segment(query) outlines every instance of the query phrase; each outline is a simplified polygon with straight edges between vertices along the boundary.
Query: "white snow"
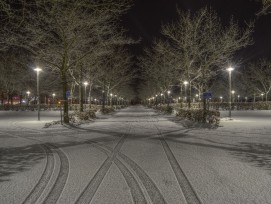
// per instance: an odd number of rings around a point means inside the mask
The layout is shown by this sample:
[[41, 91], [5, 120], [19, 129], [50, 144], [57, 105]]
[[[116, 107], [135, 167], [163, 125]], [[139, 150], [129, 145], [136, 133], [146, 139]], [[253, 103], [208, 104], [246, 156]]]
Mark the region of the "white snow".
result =
[[[52, 128], [43, 129], [44, 123], [59, 119], [59, 112], [41, 112], [41, 121], [37, 121], [37, 112], [0, 112], [0, 203], [6, 204], [13, 203], [22, 203], [42, 177], [47, 161], [44, 148], [48, 145], [53, 145], [54, 166], [50, 180], [43, 181], [44, 189], [37, 198], [36, 203], [41, 203], [50, 192], [58, 177], [58, 173], [61, 168], [68, 168], [68, 176], [64, 184], [59, 197], [54, 191], [50, 194], [56, 197], [58, 203], [68, 204], [76, 201], [87, 187], [91, 186], [85, 194], [94, 203], [102, 204], [107, 203], [133, 203], [133, 199], [140, 198], [140, 193], [135, 190], [139, 188], [144, 199], [138, 203], [155, 203], [151, 200], [159, 197], [164, 199], [168, 204], [186, 203], [188, 195], [183, 184], [179, 184], [175, 172], [181, 170], [171, 166], [170, 157], [162, 145], [162, 137], [164, 137], [181, 169], [189, 183], [200, 201], [207, 204], [250, 203], [256, 203], [267, 204], [271, 202], [271, 111], [232, 111], [232, 120], [229, 120], [227, 111], [221, 111], [221, 119], [219, 127], [210, 129], [197, 126], [189, 128], [182, 125], [183, 121], [176, 120], [175, 116], [164, 116], [142, 106], [133, 106], [117, 112], [112, 115], [104, 115], [92, 122], [81, 125], [78, 129], [64, 127], [59, 125]], [[68, 164], [61, 162], [61, 157], [54, 148], [58, 148], [68, 160]], [[127, 169], [129, 175], [124, 176], [119, 162], [123, 163]], [[129, 158], [122, 158], [121, 154], [125, 155]], [[142, 180], [143, 176], [147, 176], [146, 180]], [[137, 188], [131, 176], [135, 179]], [[136, 166], [130, 165], [134, 162]]]

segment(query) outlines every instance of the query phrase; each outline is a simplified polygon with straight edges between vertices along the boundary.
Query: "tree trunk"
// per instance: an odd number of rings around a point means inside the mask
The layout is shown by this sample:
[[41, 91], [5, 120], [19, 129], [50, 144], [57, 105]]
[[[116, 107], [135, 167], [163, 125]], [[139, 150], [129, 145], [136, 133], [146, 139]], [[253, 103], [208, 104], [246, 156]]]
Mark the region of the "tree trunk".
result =
[[83, 112], [83, 102], [84, 104], [83, 97], [83, 84], [82, 79], [83, 81], [82, 71], [82, 67], [80, 67], [80, 75], [79, 90], [79, 105], [80, 109], [79, 107], [80, 112]]
[[102, 106], [102, 110], [106, 109], [105, 108], [105, 102], [106, 98], [104, 97], [106, 96], [105, 93], [106, 95], [105, 88], [105, 81], [104, 79], [103, 86], [103, 97]]
[[61, 71], [62, 85], [63, 96], [64, 102], [64, 106], [63, 104], [64, 109], [63, 113], [64, 123], [68, 124], [69, 122], [68, 107], [68, 102], [66, 94], [68, 89], [68, 85], [66, 73], [63, 71], [64, 69]]
[[89, 85], [88, 100], [89, 98], [89, 108], [91, 108], [91, 95], [93, 82], [90, 82]]
[[188, 109], [192, 108], [191, 107], [191, 91], [192, 93], [191, 86], [191, 81], [189, 81], [189, 91], [188, 104]]

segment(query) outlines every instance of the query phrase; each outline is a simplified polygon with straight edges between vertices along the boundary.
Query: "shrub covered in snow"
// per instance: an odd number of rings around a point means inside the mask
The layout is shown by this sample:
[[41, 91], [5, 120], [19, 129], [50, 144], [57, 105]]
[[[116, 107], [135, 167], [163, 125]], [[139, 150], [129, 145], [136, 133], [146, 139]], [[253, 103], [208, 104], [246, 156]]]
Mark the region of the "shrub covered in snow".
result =
[[69, 119], [71, 123], [81, 123], [81, 121], [86, 121], [91, 120], [96, 118], [96, 116], [95, 111], [91, 110], [86, 110], [88, 111], [80, 112], [76, 111], [70, 114], [69, 115]]
[[[202, 122], [203, 118], [203, 109], [180, 109], [176, 111], [176, 116], [179, 117], [183, 119], [189, 120], [197, 122]], [[207, 110], [207, 115], [206, 122], [212, 124], [219, 124], [220, 120], [220, 112], [215, 110], [209, 110], [208, 112]]]
[[165, 105], [161, 105], [153, 106], [149, 105], [148, 107], [153, 108], [160, 112], [162, 112], [168, 114], [172, 114], [174, 110], [175, 109], [171, 106]]
[[111, 113], [115, 111], [114, 107], [110, 106], [105, 106], [105, 107], [101, 109], [101, 113], [106, 114], [107, 114]]

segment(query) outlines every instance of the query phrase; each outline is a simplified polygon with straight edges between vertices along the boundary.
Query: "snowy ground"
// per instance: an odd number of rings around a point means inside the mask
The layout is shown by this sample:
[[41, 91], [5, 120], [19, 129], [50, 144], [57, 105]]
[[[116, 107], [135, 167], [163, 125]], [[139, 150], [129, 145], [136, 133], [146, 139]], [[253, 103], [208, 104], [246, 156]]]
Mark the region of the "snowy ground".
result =
[[201, 203], [212, 204], [271, 203], [271, 111], [244, 111], [232, 112], [233, 121], [227, 118], [227, 112], [221, 112], [223, 117], [219, 127], [210, 129], [190, 125], [186, 122], [177, 120], [173, 117], [160, 115], [151, 110], [141, 106], [133, 106], [120, 111], [112, 115], [104, 116], [89, 124], [85, 124], [78, 128], [70, 128], [59, 126], [46, 129], [42, 128], [46, 122], [59, 119], [59, 112], [41, 112], [41, 121], [37, 121], [37, 116], [35, 112], [0, 112], [0, 204], [35, 203], [91, 203], [96, 204], [165, 203], [172, 204], [186, 203], [190, 204]]

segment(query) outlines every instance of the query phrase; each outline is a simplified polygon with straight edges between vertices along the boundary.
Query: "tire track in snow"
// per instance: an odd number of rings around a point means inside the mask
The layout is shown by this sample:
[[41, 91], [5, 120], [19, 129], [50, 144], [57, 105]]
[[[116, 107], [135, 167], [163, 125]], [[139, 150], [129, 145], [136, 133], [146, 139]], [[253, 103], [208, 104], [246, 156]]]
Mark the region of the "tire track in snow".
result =
[[160, 141], [161, 143], [168, 160], [175, 175], [181, 189], [187, 202], [187, 204], [202, 204], [202, 203], [193, 187], [192, 186], [184, 172], [178, 162], [176, 158], [171, 150], [162, 133], [155, 123], [153, 123], [157, 130], [160, 137]]
[[69, 160], [68, 158], [62, 150], [55, 146], [51, 144], [48, 144], [50, 148], [54, 149], [54, 151], [58, 154], [60, 161], [60, 169], [58, 173], [58, 175], [54, 184], [49, 193], [43, 202], [45, 204], [57, 203], [57, 202], [61, 195], [67, 181], [67, 180], [69, 173]]
[[[147, 191], [147, 192], [151, 199], [154, 204], [166, 204], [166, 202], [159, 190], [155, 184], [152, 180], [147, 174], [140, 166], [127, 156], [120, 152], [118, 152], [118, 154], [115, 160], [116, 162], [120, 162], [123, 163], [117, 158], [119, 157], [128, 164], [128, 165], [135, 173], [139, 178]], [[111, 148], [101, 144], [92, 142], [89, 144], [94, 144], [95, 147], [108, 154], [108, 151], [113, 151]], [[117, 167], [119, 167], [118, 164]]]
[[39, 199], [47, 185], [52, 175], [54, 168], [54, 158], [53, 153], [50, 148], [46, 145], [41, 145], [42, 147], [45, 151], [47, 159], [45, 168], [42, 175], [37, 183], [29, 194], [25, 199], [23, 202], [23, 204], [32, 204], [36, 203], [38, 199]]
[[[80, 204], [90, 203], [99, 187], [105, 176], [109, 170], [112, 164], [115, 160], [117, 155], [121, 148], [124, 142], [127, 137], [127, 133], [123, 135], [111, 153], [108, 157], [103, 163], [95, 174], [91, 180], [84, 189], [81, 193], [79, 197], [77, 199], [75, 203]], [[146, 203], [145, 197], [143, 195], [143, 198], [138, 201], [141, 201], [136, 203]], [[131, 123], [129, 128], [128, 129], [128, 133], [131, 129]]]
[[[56, 179], [53, 185], [48, 194], [43, 202], [45, 204], [47, 204], [56, 203], [59, 198], [60, 197], [66, 183], [68, 177], [69, 171], [69, 159], [61, 149], [49, 143], [45, 143], [47, 144], [39, 144], [44, 147], [45, 147], [48, 152], [53, 153], [52, 148], [54, 151], [58, 156], [60, 160], [60, 168]], [[53, 166], [49, 165], [49, 169], [45, 170], [48, 166], [46, 165], [44, 172], [46, 171], [46, 174], [43, 173], [39, 181], [30, 194], [29, 194], [24, 202], [27, 203], [36, 203], [35, 200], [37, 201], [44, 192], [44, 191], [50, 180], [52, 176], [54, 168], [54, 161], [50, 161], [50, 163], [53, 162]], [[28, 140], [38, 142], [43, 142], [41, 141], [33, 138], [29, 138], [19, 135], [14, 134], [16, 135], [15, 136]], [[17, 129], [25, 130], [29, 130], [22, 127], [17, 126], [15, 121], [11, 124]], [[44, 133], [40, 131], [39, 131], [35, 131], [35, 133]], [[39, 188], [35, 191], [35, 187]], [[32, 131], [31, 128], [30, 131]]]
[[[129, 170], [118, 158], [115, 158], [114, 162], [122, 174], [127, 184], [130, 188], [134, 203], [146, 203], [143, 193], [138, 183], [131, 172]], [[85, 142], [87, 143], [94, 146], [96, 148], [107, 155], [108, 156], [110, 156], [111, 150], [105, 146], [103, 145], [101, 145], [95, 142]]]

